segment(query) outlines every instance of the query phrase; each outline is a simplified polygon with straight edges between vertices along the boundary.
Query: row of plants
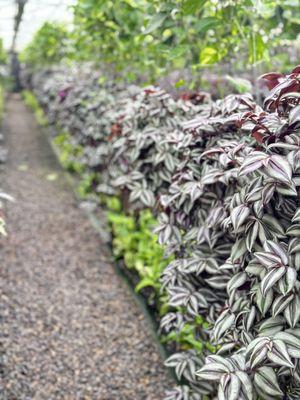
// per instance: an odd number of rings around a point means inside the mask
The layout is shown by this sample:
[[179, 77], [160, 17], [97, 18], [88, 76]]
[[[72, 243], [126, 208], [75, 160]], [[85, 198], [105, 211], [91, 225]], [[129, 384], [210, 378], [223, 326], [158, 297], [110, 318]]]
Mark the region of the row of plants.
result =
[[176, 98], [157, 87], [141, 88], [107, 80], [97, 71], [86, 66], [83, 70], [58, 67], [24, 75], [24, 81], [34, 93], [50, 124], [56, 125], [60, 134], [55, 140], [64, 151], [68, 167], [83, 175], [85, 192], [106, 203], [110, 207], [109, 219], [113, 229], [115, 255], [123, 259], [129, 269], [136, 270], [140, 279], [138, 286], [158, 309], [162, 336], [174, 353], [166, 362], [167, 366], [174, 368], [180, 384], [166, 395], [168, 400], [191, 399], [298, 399], [300, 383], [300, 305], [298, 271], [300, 267], [300, 206], [299, 201], [300, 171], [300, 66], [288, 74], [272, 73], [262, 76], [260, 80], [266, 92], [263, 104], [258, 104], [251, 94], [231, 95], [214, 102], [206, 92], [187, 92]]
[[178, 86], [187, 84], [194, 85], [200, 82], [204, 85], [208, 77], [202, 69], [215, 65], [215, 77], [210, 81], [222, 80], [225, 74], [233, 70], [242, 72], [246, 70], [248, 77], [255, 80], [255, 74], [258, 69], [272, 68], [276, 65], [289, 67], [299, 56], [295, 42], [298, 36], [300, 19], [298, 0], [230, 0], [226, 1], [206, 0], [114, 0], [77, 0], [72, 8], [73, 20], [69, 29], [63, 24], [45, 23], [22, 54], [22, 60], [36, 69], [58, 63], [64, 60], [69, 63], [73, 61], [93, 61], [97, 64], [108, 64], [109, 68], [104, 69], [105, 75], [130, 82], [138, 79], [152, 83], [157, 81], [157, 77], [167, 75], [173, 71], [187, 71], [176, 76]]

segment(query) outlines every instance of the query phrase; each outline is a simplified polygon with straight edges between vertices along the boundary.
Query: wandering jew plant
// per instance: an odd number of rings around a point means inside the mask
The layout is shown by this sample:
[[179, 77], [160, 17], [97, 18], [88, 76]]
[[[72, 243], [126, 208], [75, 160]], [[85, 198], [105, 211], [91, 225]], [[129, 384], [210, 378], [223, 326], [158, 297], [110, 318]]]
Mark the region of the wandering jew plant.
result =
[[44, 70], [34, 73], [32, 77], [27, 73], [23, 73], [24, 77], [23, 80], [26, 86], [32, 90], [46, 113], [49, 123], [55, 125], [58, 131], [68, 132], [72, 140], [72, 145], [83, 147], [83, 152], [78, 160], [82, 164], [92, 169], [97, 169], [103, 162], [103, 158], [109, 151], [110, 144], [107, 139], [110, 133], [111, 126], [115, 118], [115, 111], [113, 107], [119, 107], [117, 100], [112, 93], [115, 92], [119, 95], [118, 99], [123, 97], [121, 88], [114, 84], [109, 82], [104, 85], [99, 83], [99, 73], [86, 66], [82, 69], [52, 68], [48, 70]]
[[112, 178], [115, 178], [112, 184], [130, 192], [129, 202], [140, 207], [154, 207], [160, 195], [166, 191], [170, 184], [178, 163], [178, 149], [177, 142], [183, 139], [180, 127], [183, 121], [194, 116], [200, 112], [209, 112], [209, 102], [203, 97], [199, 97], [199, 101], [193, 102], [189, 99], [181, 99], [175, 100], [165, 91], [155, 87], [150, 87], [141, 91], [121, 112], [117, 120], [118, 131], [113, 140], [111, 160], [109, 166]]
[[298, 276], [300, 265], [300, 66], [287, 75], [273, 73], [262, 76], [260, 80], [269, 91], [262, 106], [258, 105], [251, 95], [230, 95], [213, 103], [208, 95], [191, 96], [185, 95], [176, 100], [160, 88], [152, 87], [143, 90], [136, 87], [126, 90], [108, 82], [100, 84], [98, 78], [65, 78], [61, 72], [52, 72], [47, 79], [36, 76], [33, 82], [35, 92], [53, 120], [67, 128], [73, 139], [85, 149], [81, 161], [101, 176], [98, 192], [121, 193], [125, 210], [138, 212], [141, 208], [149, 208], [158, 217], [159, 225], [156, 230], [159, 243], [166, 248], [166, 256], [172, 255], [171, 261], [161, 275], [162, 290], [167, 294], [169, 311], [161, 319], [161, 332], [169, 337], [181, 337], [189, 326], [191, 334], [181, 347], [179, 339], [173, 354], [165, 364], [175, 369], [180, 384], [166, 395], [167, 400], [260, 400], [283, 399], [300, 399], [300, 283]]
[[[202, 118], [184, 126], [187, 135], [192, 134], [194, 139], [190, 146], [190, 157], [182, 162], [172, 180], [168, 195], [162, 197], [161, 202], [164, 211], [161, 215], [160, 238], [178, 257], [165, 269], [162, 280], [169, 294], [169, 304], [181, 312], [181, 319], [170, 320], [173, 330], [177, 321], [189, 321], [200, 313], [209, 323], [209, 328], [204, 332], [199, 332], [199, 340], [208, 341], [215, 346], [216, 354], [212, 354], [204, 347], [203, 355], [197, 357], [192, 353], [181, 352], [170, 357], [166, 364], [176, 368], [177, 375], [190, 382], [189, 389], [184, 386], [170, 393], [168, 399], [199, 398], [208, 394], [219, 399], [297, 399], [300, 395], [300, 307], [298, 271], [300, 266], [300, 202], [299, 197], [300, 175], [300, 67], [289, 75], [267, 74], [261, 77], [270, 90], [262, 108], [256, 105], [250, 97], [228, 97], [218, 104], [220, 109], [207, 120]], [[201, 385], [212, 383], [212, 390]]]

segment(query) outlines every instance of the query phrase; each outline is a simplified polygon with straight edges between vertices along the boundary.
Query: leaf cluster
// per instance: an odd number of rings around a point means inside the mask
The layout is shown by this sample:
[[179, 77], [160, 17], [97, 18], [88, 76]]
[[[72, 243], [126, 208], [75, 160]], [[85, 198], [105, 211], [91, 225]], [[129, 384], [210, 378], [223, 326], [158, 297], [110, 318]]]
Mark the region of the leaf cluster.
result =
[[72, 8], [73, 16], [72, 28], [68, 29], [60, 24], [46, 22], [35, 35], [32, 41], [23, 52], [21, 59], [34, 67], [45, 66], [64, 61], [92, 61], [104, 64], [107, 70], [129, 82], [139, 79], [145, 82], [155, 82], [159, 76], [164, 76], [173, 70], [188, 70], [192, 76], [200, 69], [214, 65], [219, 67], [219, 75], [232, 70], [249, 71], [252, 65], [267, 64], [270, 68], [274, 63], [291, 65], [286, 53], [286, 46], [293, 47], [299, 31], [300, 16], [298, 0], [264, 0], [260, 1], [248, 0], [231, 0], [219, 2], [212, 0], [167, 0], [163, 1], [151, 0], [78, 0]]
[[160, 312], [164, 312], [167, 307], [164, 294], [161, 290], [160, 275], [170, 261], [170, 258], [165, 258], [163, 248], [157, 242], [157, 237], [152, 233], [156, 222], [150, 211], [147, 208], [139, 213], [138, 218], [133, 215], [129, 216], [123, 212], [111, 211], [108, 214], [108, 220], [112, 227], [114, 255], [119, 259], [124, 260], [127, 268], [135, 270], [139, 276], [139, 281], [136, 287], [136, 291], [140, 291], [145, 288], [152, 288], [151, 292], [148, 291], [148, 302], [153, 304], [155, 302]]
[[59, 63], [71, 56], [71, 40], [70, 33], [64, 25], [56, 23], [45, 22], [39, 30], [35, 34], [32, 40], [20, 55], [20, 60], [35, 69], [46, 66]]
[[[80, 143], [90, 144], [100, 154], [95, 165], [102, 182], [95, 190], [119, 194], [126, 211], [138, 213], [148, 207], [158, 220], [156, 231], [158, 243], [166, 249], [165, 256], [172, 257], [167, 266], [161, 266], [159, 288], [167, 293], [169, 312], [162, 318], [161, 327], [164, 334], [179, 338], [182, 348], [167, 361], [167, 365], [174, 367], [182, 384], [168, 393], [168, 399], [203, 399], [207, 398], [230, 399], [295, 399], [299, 397], [300, 372], [299, 368], [300, 348], [299, 250], [300, 122], [300, 68], [296, 67], [290, 74], [269, 73], [259, 79], [266, 87], [266, 95], [262, 106], [249, 94], [228, 96], [214, 102], [206, 93], [174, 99], [160, 88], [135, 89], [124, 97], [124, 89], [104, 82], [101, 87], [112, 94], [111, 103], [103, 106], [102, 94], [96, 95], [97, 107], [90, 109], [81, 99], [91, 96], [84, 91], [76, 104], [77, 120], [82, 118], [82, 126], [71, 131]], [[136, 258], [136, 248], [150, 238], [132, 217], [116, 215], [112, 221], [116, 229], [117, 245], [121, 254], [126, 254], [128, 265], [134, 265]], [[51, 99], [51, 89], [42, 80], [36, 88], [39, 97], [49, 102], [48, 109], [57, 112], [56, 116], [74, 117], [73, 89], [69, 91], [61, 104], [58, 93]], [[87, 120], [93, 116], [100, 124], [102, 130], [92, 129], [89, 134], [96, 142], [86, 142]], [[150, 254], [142, 246], [141, 255], [149, 261]], [[64, 102], [64, 115], [58, 111]], [[204, 322], [197, 326], [199, 315]], [[192, 347], [186, 347], [187, 337]], [[48, 83], [56, 80], [50, 77]]]

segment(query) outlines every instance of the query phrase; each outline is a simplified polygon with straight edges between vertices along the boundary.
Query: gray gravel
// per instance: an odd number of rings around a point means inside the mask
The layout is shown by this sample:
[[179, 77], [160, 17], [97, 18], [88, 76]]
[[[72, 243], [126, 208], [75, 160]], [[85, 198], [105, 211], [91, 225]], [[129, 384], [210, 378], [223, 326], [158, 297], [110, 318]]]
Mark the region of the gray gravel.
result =
[[0, 240], [0, 400], [6, 400], [81, 400], [163, 399], [165, 389], [172, 384], [155, 346], [145, 319], [125, 283], [117, 276], [109, 259], [109, 253], [78, 206], [44, 135], [36, 125], [31, 114], [16, 96], [11, 96], [7, 108], [3, 129], [9, 151], [8, 162], [1, 177], [3, 188], [16, 198], [16, 203], [7, 206], [8, 238]]

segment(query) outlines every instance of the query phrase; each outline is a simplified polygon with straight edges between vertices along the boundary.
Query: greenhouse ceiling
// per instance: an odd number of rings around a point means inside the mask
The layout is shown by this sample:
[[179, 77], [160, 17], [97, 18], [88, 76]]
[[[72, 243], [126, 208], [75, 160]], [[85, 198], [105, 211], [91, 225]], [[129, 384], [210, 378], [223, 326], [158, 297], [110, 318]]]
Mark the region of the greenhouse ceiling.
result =
[[[18, 50], [22, 49], [31, 39], [36, 30], [46, 21], [62, 21], [67, 23], [70, 22], [72, 14], [69, 7], [74, 4], [75, 0], [27, 0], [24, 11], [24, 13], [18, 34], [16, 46]], [[15, 0], [0, 0], [0, 37], [3, 38], [5, 47], [9, 49], [12, 43], [14, 30], [14, 16], [15, 18], [17, 8]]]

